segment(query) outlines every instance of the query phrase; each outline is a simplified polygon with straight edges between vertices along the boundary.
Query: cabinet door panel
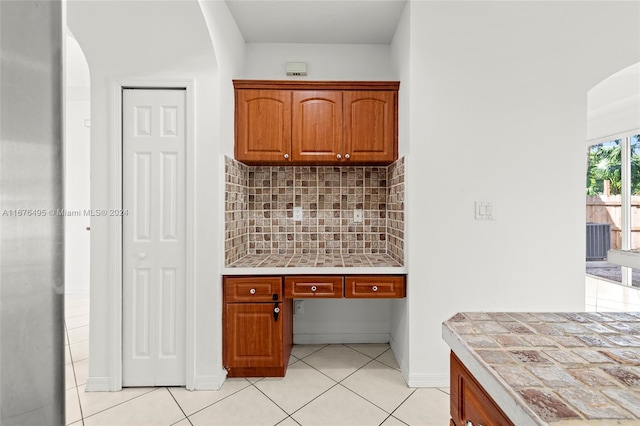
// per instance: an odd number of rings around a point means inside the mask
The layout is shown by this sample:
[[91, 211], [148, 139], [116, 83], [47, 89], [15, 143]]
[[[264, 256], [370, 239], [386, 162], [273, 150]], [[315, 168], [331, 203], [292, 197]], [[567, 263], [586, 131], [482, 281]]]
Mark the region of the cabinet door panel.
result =
[[397, 100], [397, 92], [387, 91], [345, 91], [344, 96], [344, 152], [349, 155], [349, 161], [356, 162], [390, 163], [397, 158], [397, 110], [396, 106]]
[[343, 277], [339, 276], [300, 276], [298, 277], [285, 277], [285, 298], [343, 298]]
[[282, 319], [275, 320], [273, 314], [275, 304], [261, 303], [230, 303], [225, 306], [224, 360], [224, 365], [230, 368], [239, 367], [275, 367], [282, 366], [283, 360], [283, 340]]
[[342, 112], [342, 91], [294, 91], [292, 97], [292, 141], [293, 161], [316, 162], [334, 162], [339, 161], [338, 155], [342, 156], [342, 143], [343, 139], [342, 130], [343, 125]]
[[405, 297], [405, 276], [373, 276], [347, 276], [345, 279], [345, 297], [350, 298], [401, 298]]
[[453, 352], [451, 352], [450, 361], [450, 367], [451, 399], [450, 404], [451, 416], [455, 423], [459, 425], [465, 425], [469, 421], [475, 425], [513, 426], [513, 423], [509, 420], [468, 370], [466, 369]]
[[236, 95], [236, 105], [235, 128], [236, 136], [235, 155], [237, 160], [255, 163], [278, 162], [286, 161], [291, 155], [291, 91], [271, 90], [237, 90]]

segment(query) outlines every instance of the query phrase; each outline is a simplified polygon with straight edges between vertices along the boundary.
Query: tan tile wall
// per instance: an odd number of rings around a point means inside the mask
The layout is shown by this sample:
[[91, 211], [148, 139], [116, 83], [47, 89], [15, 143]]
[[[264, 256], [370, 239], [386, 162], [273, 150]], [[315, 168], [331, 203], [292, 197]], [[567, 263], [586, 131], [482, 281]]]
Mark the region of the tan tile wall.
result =
[[387, 212], [387, 253], [397, 261], [404, 265], [404, 215], [405, 169], [404, 156], [389, 166], [387, 171], [388, 179]]
[[225, 264], [228, 265], [236, 261], [244, 256], [248, 253], [248, 183], [248, 174], [249, 167], [228, 157], [225, 157]]
[[[247, 166], [227, 157], [226, 162], [226, 217], [225, 263], [229, 265], [245, 254], [303, 254], [310, 253], [333, 254], [388, 254], [403, 264], [404, 214], [404, 163], [403, 158], [389, 167], [354, 166], [350, 167], [312, 166]], [[293, 206], [303, 206], [303, 221], [293, 222]], [[353, 223], [353, 209], [363, 209], [364, 219], [362, 223]]]

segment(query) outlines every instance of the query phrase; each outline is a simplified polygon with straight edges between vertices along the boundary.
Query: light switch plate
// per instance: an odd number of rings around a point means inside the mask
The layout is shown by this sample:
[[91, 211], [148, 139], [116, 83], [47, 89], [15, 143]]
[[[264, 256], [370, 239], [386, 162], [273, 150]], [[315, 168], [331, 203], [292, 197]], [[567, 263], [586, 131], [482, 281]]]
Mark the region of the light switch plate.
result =
[[494, 220], [495, 216], [495, 207], [493, 202], [487, 201], [475, 201], [475, 220]]
[[298, 206], [297, 207], [293, 207], [293, 220], [296, 221], [301, 221], [303, 217], [303, 211], [302, 207]]

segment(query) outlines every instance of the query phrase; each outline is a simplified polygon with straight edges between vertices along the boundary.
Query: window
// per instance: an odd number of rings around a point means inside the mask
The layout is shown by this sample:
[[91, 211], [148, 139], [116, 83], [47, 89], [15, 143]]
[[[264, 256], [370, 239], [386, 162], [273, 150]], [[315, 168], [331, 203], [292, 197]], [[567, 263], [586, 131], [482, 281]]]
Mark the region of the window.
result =
[[622, 250], [640, 250], [640, 135], [630, 135], [620, 139], [604, 142], [590, 147], [588, 163], [586, 189], [587, 195], [586, 209], [587, 217], [587, 273], [640, 288], [640, 271], [607, 262], [607, 252], [608, 248]]

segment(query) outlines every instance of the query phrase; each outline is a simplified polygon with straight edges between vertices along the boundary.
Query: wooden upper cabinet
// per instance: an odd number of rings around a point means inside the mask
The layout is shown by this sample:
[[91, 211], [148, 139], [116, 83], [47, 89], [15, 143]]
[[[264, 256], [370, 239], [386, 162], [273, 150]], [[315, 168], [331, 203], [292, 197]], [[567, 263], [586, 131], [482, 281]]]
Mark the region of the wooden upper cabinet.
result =
[[389, 164], [398, 158], [397, 123], [397, 106], [398, 82], [349, 82], [234, 80], [236, 98], [235, 133], [235, 156], [237, 160], [249, 164], [315, 164], [338, 165]]
[[349, 155], [352, 162], [390, 163], [397, 159], [397, 121], [396, 117], [397, 93], [390, 91], [349, 91], [344, 93], [344, 156]]
[[340, 160], [343, 146], [343, 128], [342, 91], [295, 91], [291, 94], [293, 98], [292, 137], [292, 161], [297, 162], [320, 162], [324, 163]]
[[238, 90], [235, 95], [236, 106], [235, 123], [236, 140], [235, 145], [235, 159], [249, 163], [281, 162], [290, 158], [291, 154], [291, 92], [276, 90]]

